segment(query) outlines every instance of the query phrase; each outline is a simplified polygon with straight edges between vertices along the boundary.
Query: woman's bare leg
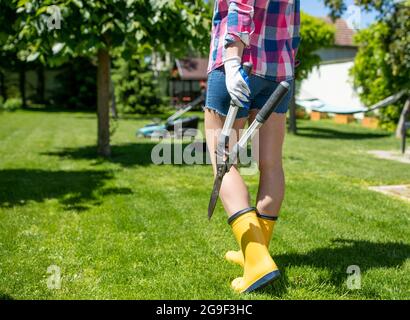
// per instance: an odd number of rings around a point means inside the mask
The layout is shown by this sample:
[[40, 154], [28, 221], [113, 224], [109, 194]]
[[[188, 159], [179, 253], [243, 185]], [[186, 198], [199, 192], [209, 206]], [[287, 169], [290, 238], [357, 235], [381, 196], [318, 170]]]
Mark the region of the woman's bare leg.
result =
[[[260, 180], [256, 203], [258, 211], [263, 214], [273, 216], [278, 216], [284, 196], [285, 188], [285, 179], [282, 164], [282, 149], [285, 135], [286, 123], [286, 114], [273, 113], [270, 117], [260, 129], [258, 134], [253, 141], [253, 149], [260, 172]], [[250, 114], [250, 120], [252, 122], [257, 112], [252, 110]]]
[[[246, 208], [250, 207], [250, 203], [248, 190], [236, 167], [232, 166], [229, 172], [225, 175], [221, 186], [220, 197], [224, 207], [229, 216], [233, 215], [234, 213]], [[224, 123], [225, 118], [217, 113], [208, 109], [205, 109], [205, 131], [207, 144], [210, 154], [215, 176], [216, 170], [216, 164], [215, 151], [218, 138]], [[230, 146], [233, 146], [239, 137], [239, 130], [243, 128], [247, 120], [246, 118], [235, 120], [230, 141]]]

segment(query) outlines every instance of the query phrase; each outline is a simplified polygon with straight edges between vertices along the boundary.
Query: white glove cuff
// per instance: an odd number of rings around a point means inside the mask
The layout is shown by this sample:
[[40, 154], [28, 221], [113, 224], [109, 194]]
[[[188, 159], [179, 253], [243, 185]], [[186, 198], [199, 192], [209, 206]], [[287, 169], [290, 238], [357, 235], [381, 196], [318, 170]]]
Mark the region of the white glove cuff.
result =
[[232, 56], [234, 57], [225, 58], [223, 61], [224, 64], [228, 63], [235, 62], [240, 65], [241, 64], [241, 60], [243, 60], [238, 56]]

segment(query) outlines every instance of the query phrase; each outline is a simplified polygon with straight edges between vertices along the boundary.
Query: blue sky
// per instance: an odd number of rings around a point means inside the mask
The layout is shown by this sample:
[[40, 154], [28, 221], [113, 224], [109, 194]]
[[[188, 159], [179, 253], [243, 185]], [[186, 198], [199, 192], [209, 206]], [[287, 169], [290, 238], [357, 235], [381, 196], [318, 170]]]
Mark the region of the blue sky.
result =
[[[301, 0], [301, 9], [305, 12], [315, 16], [324, 16], [328, 15], [329, 11], [324, 5], [324, 0]], [[366, 27], [374, 21], [376, 16], [376, 12], [366, 12], [363, 10], [361, 10], [361, 27]], [[354, 4], [354, 0], [344, 0], [347, 6]], [[346, 13], [343, 18], [347, 18], [350, 14]]]

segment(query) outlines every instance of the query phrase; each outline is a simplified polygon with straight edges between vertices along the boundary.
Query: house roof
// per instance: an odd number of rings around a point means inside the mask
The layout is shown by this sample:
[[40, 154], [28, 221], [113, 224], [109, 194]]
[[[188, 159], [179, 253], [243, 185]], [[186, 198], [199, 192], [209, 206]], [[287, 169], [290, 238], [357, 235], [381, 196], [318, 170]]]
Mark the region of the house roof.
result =
[[184, 59], [176, 59], [176, 64], [178, 71], [179, 77], [180, 75], [181, 80], [207, 80], [207, 74], [208, 58], [186, 58]]
[[336, 27], [335, 41], [335, 45], [340, 46], [356, 46], [354, 43], [353, 39], [355, 34], [356, 33], [354, 29], [350, 28], [348, 24], [345, 20], [341, 19], [337, 19], [337, 20], [333, 22], [330, 17], [326, 17], [322, 19], [328, 23], [331, 24]]

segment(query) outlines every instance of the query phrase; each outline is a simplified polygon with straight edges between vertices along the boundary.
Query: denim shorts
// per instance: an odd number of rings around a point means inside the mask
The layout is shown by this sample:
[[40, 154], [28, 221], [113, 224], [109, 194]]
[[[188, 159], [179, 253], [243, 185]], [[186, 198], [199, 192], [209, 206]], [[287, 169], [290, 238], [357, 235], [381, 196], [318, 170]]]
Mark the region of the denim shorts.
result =
[[[223, 116], [227, 115], [229, 108], [231, 99], [226, 87], [225, 80], [225, 75], [223, 66], [212, 71], [208, 75], [208, 81], [206, 99], [205, 108], [212, 110]], [[251, 93], [250, 100], [250, 110], [255, 109], [261, 109], [280, 83], [266, 79], [256, 75], [251, 75], [249, 79]], [[293, 80], [288, 80], [292, 88], [284, 98], [276, 109], [275, 113], [287, 113], [292, 94], [293, 84]], [[244, 108], [240, 108], [237, 115], [237, 118], [243, 118], [248, 117], [249, 111]]]

